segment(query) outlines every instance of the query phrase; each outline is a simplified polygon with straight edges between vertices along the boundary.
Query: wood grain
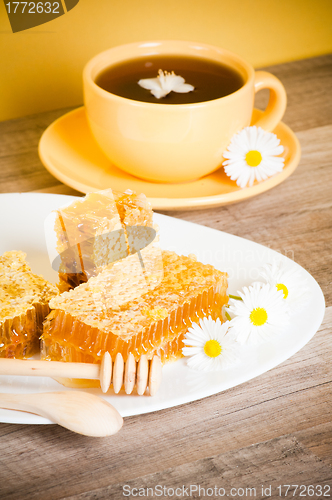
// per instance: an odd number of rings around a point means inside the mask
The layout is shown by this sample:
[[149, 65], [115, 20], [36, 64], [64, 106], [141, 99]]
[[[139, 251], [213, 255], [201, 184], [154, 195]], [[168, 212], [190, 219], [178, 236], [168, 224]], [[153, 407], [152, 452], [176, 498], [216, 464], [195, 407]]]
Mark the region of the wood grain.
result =
[[41, 136], [44, 131], [53, 121], [72, 109], [73, 108], [67, 108], [50, 112], [4, 122], [0, 122], [0, 192], [27, 192], [32, 191], [55, 192], [62, 194], [67, 194], [82, 195], [71, 188], [66, 188], [43, 167], [38, 155], [38, 144]]
[[[256, 498], [281, 498], [276, 488], [279, 484], [332, 485], [332, 293], [331, 286], [332, 250], [332, 168], [332, 113], [330, 91], [332, 84], [332, 55], [266, 68], [283, 80], [288, 96], [288, 106], [284, 120], [297, 134], [303, 150], [299, 167], [289, 179], [269, 192], [238, 204], [212, 209], [192, 211], [177, 211], [171, 215], [247, 238], [275, 249], [293, 259], [309, 271], [321, 286], [325, 295], [327, 307], [323, 324], [312, 340], [293, 357], [269, 372], [240, 386], [199, 401], [154, 413], [126, 418], [123, 429], [115, 436], [99, 440], [76, 435], [55, 425], [37, 426], [0, 424], [0, 498], [7, 500], [113, 499], [124, 498], [122, 487], [126, 484], [133, 488], [152, 487], [159, 484], [174, 488], [192, 484], [207, 488], [215, 486], [229, 490], [233, 487], [257, 488]], [[79, 194], [52, 177], [41, 165], [37, 152], [38, 141], [45, 128], [68, 110], [64, 109], [8, 122], [0, 123], [0, 192], [35, 191], [65, 194]], [[261, 93], [256, 102], [258, 107], [264, 106], [267, 96]], [[271, 486], [271, 496], [261, 494], [261, 485]], [[191, 498], [199, 498], [196, 492]]]
[[[185, 492], [192, 498], [202, 498], [210, 496], [214, 498], [227, 496], [263, 499], [265, 498], [280, 499], [280, 492], [286, 493], [286, 488], [278, 489], [283, 484], [313, 486], [319, 485], [327, 487], [325, 491], [329, 491], [332, 479], [331, 469], [314, 455], [307, 450], [292, 436], [283, 437], [237, 450], [233, 452], [223, 453], [176, 467], [171, 468], [133, 480], [98, 489], [90, 492], [68, 497], [67, 500], [92, 500], [98, 498], [109, 498], [113, 500], [124, 499], [124, 493], [131, 491], [136, 495], [145, 493], [151, 495], [153, 491], [166, 493], [164, 497], [171, 496], [178, 491], [179, 495], [185, 496]], [[287, 494], [291, 497], [295, 490], [293, 485]], [[316, 479], [315, 483], [311, 481], [312, 474]]]
[[[297, 132], [331, 124], [332, 110], [332, 101], [328, 91], [331, 87], [332, 71], [332, 54], [310, 59], [297, 61], [287, 64], [272, 66], [264, 69], [273, 73], [281, 80], [286, 89], [288, 102], [286, 111], [283, 121], [291, 127], [293, 131]], [[259, 109], [266, 104], [268, 91], [267, 90], [264, 97], [263, 92], [258, 93], [256, 99], [256, 105]]]

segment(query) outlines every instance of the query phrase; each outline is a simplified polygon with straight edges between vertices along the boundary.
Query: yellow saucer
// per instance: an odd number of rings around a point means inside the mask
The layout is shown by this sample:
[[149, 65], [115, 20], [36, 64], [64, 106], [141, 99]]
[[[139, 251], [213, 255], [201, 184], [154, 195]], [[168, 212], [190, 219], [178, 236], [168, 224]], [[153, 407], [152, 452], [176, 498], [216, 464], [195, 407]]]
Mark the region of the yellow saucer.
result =
[[[91, 192], [111, 188], [117, 191], [124, 191], [128, 189], [145, 193], [154, 209], [167, 210], [203, 208], [214, 206], [220, 206], [240, 201], [255, 196], [268, 190], [281, 183], [294, 172], [299, 162], [301, 153], [299, 141], [289, 127], [281, 122], [274, 131], [284, 147], [285, 166], [282, 172], [266, 180], [244, 189], [239, 188], [236, 183], [228, 178], [222, 168], [211, 174], [192, 182], [177, 184], [164, 184], [145, 181], [128, 174], [114, 166], [102, 152], [91, 134], [83, 106], [59, 118], [47, 128], [40, 139], [39, 148], [39, 155], [42, 162], [52, 175], [69, 186], [83, 193]], [[254, 109], [252, 124], [254, 124], [261, 112]]]

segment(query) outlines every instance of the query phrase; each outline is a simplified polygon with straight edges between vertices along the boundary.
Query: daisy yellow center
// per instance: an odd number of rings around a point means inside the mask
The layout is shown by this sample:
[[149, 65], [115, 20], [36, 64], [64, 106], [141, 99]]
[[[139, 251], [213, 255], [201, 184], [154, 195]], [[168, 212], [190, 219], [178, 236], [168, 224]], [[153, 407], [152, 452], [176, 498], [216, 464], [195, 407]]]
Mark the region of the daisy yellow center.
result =
[[268, 317], [267, 313], [265, 309], [260, 307], [256, 307], [258, 308], [253, 309], [250, 315], [250, 319], [254, 326], [260, 326], [266, 323]]
[[288, 295], [288, 293], [289, 293], [287, 288], [284, 284], [280, 283], [278, 283], [277, 285], [276, 283], [276, 287], [278, 291], [281, 290], [283, 291], [284, 297], [282, 298], [286, 299]]
[[256, 150], [250, 150], [246, 155], [245, 159], [246, 159], [247, 164], [251, 167], [255, 167], [259, 165], [260, 164], [262, 160], [262, 156], [260, 152]]
[[204, 352], [207, 356], [211, 358], [215, 358], [219, 356], [221, 353], [222, 349], [220, 343], [216, 340], [209, 340], [205, 343], [204, 348]]

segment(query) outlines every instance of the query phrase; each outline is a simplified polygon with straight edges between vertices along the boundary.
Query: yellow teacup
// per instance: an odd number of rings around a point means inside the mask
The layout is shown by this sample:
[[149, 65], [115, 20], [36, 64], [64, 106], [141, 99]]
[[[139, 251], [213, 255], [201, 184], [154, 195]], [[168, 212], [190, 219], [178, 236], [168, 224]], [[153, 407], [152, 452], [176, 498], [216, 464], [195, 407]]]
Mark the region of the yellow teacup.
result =
[[[223, 160], [223, 154], [234, 134], [250, 124], [254, 103], [254, 96], [257, 91], [267, 87], [270, 91], [270, 97], [266, 110], [256, 124], [268, 131], [272, 131], [280, 121], [286, 109], [286, 92], [281, 82], [272, 74], [262, 71], [255, 72], [252, 66], [238, 56], [224, 49], [200, 43], [181, 41], [156, 41], [135, 43], [115, 47], [99, 54], [86, 64], [83, 74], [85, 107], [89, 123], [94, 137], [102, 150], [116, 166], [133, 175], [150, 181], [171, 183], [184, 182], [197, 179], [214, 171], [220, 167]], [[230, 67], [242, 77], [243, 84], [239, 89], [228, 95], [203, 102], [198, 102], [187, 104], [162, 104], [158, 102], [143, 102], [120, 96], [105, 90], [95, 83], [97, 77], [106, 69], [125, 61], [155, 55], [166, 55], [196, 57], [211, 60]]]

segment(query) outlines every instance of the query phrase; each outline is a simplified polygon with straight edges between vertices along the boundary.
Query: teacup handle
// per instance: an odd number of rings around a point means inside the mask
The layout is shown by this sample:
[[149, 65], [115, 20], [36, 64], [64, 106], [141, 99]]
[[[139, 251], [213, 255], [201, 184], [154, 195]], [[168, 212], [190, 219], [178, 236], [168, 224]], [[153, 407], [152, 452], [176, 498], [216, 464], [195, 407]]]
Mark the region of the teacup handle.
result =
[[255, 93], [266, 88], [270, 90], [270, 96], [268, 104], [262, 116], [256, 121], [254, 125], [270, 132], [276, 127], [281, 120], [286, 110], [287, 98], [285, 89], [280, 80], [269, 72], [261, 71], [256, 71], [255, 76], [254, 87]]

